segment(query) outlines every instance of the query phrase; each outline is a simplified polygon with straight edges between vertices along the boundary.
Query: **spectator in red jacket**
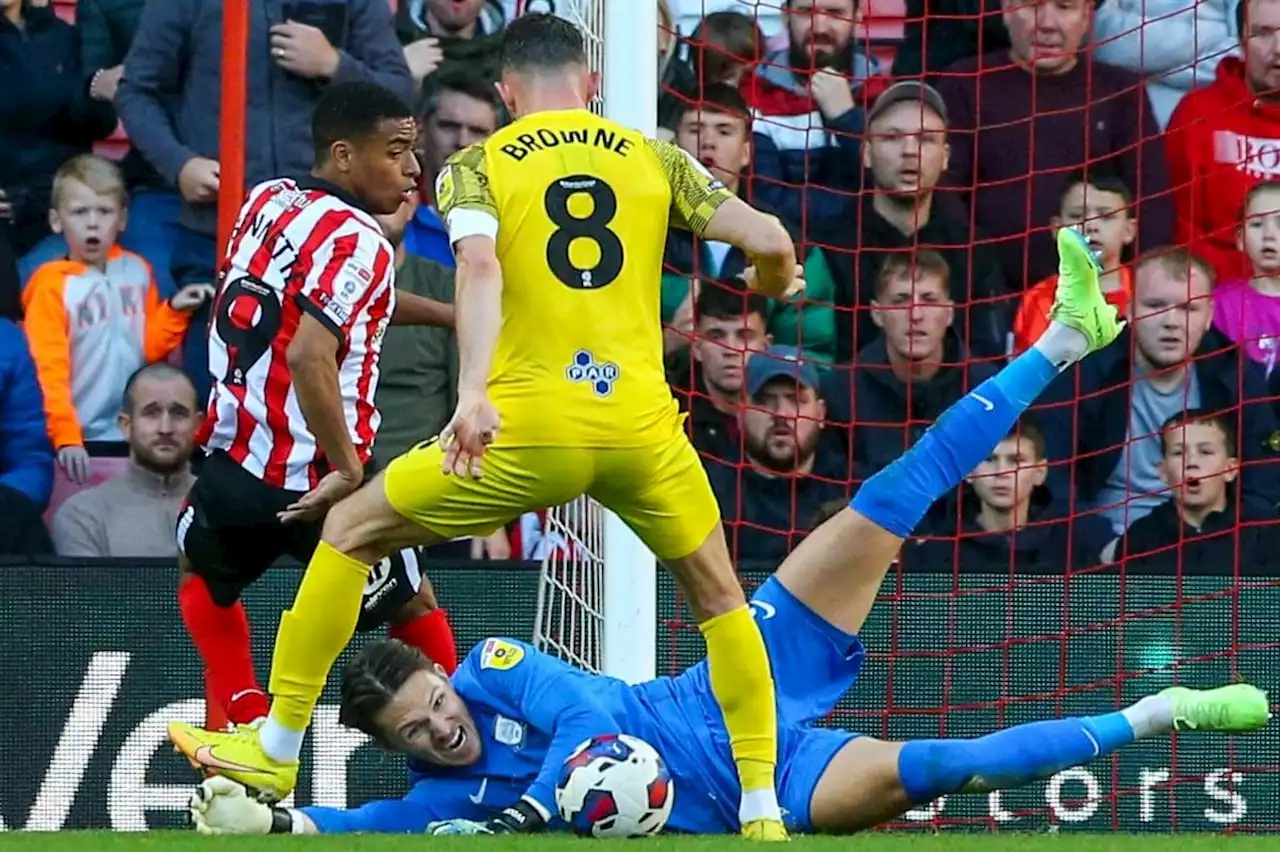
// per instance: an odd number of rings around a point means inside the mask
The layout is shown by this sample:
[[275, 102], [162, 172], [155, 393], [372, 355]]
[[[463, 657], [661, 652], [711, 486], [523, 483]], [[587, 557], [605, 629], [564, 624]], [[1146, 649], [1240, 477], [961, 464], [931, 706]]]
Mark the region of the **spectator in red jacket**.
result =
[[1219, 280], [1249, 277], [1247, 258], [1238, 250], [1236, 237], [1247, 191], [1259, 181], [1280, 177], [1280, 41], [1274, 33], [1280, 28], [1280, 0], [1241, 0], [1237, 13], [1244, 58], [1227, 57], [1219, 64], [1213, 84], [1186, 94], [1172, 115], [1167, 134], [1167, 147], [1176, 211], [1175, 242], [1188, 245], [1211, 264]]

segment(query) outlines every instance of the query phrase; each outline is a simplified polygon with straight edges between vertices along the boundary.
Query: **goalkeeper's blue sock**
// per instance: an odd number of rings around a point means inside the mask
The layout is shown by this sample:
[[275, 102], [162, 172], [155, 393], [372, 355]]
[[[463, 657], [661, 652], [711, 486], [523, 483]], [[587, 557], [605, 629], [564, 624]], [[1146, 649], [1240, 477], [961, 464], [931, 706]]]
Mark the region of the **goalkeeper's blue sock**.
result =
[[898, 762], [900, 782], [913, 803], [921, 804], [951, 793], [978, 793], [1013, 788], [1048, 777], [1062, 770], [1087, 763], [1152, 733], [1167, 731], [1171, 725], [1171, 714], [1167, 726], [1162, 724], [1158, 706], [1140, 703], [1127, 710], [1083, 718], [1071, 718], [1026, 724], [973, 739], [907, 741], [900, 752]]
[[945, 411], [909, 451], [866, 481], [849, 504], [852, 509], [900, 538], [908, 538], [933, 503], [961, 482], [1011, 430], [1021, 415], [1066, 365], [1082, 356], [1087, 345], [1081, 333], [1055, 322], [1035, 345]]

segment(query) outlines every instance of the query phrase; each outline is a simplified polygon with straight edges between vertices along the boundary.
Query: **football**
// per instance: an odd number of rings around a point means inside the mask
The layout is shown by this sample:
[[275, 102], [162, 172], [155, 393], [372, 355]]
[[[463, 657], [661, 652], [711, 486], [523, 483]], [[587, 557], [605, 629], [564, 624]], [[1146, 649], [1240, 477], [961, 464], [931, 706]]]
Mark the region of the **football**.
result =
[[579, 835], [604, 838], [622, 838], [654, 835], [662, 830], [670, 815], [674, 797], [674, 786], [664, 762], [656, 750], [645, 741], [626, 735], [599, 735], [579, 745], [564, 763], [556, 792], [557, 805], [562, 819]]

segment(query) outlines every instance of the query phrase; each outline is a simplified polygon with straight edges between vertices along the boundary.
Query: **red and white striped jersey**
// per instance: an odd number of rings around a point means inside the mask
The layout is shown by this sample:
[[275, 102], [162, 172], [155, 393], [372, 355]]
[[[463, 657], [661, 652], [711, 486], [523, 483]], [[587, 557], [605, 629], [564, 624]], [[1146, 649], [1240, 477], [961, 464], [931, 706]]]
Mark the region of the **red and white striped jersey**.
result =
[[249, 193], [229, 242], [209, 335], [209, 368], [214, 380], [206, 417], [196, 440], [209, 451], [220, 450], [269, 485], [293, 491], [309, 491], [329, 469], [301, 411], [285, 355], [305, 311], [318, 320], [338, 337], [338, 378], [348, 431], [362, 462], [368, 460], [380, 417], [374, 404], [380, 348], [395, 304], [394, 253], [376, 220], [343, 191], [320, 180], [275, 179], [258, 185]]

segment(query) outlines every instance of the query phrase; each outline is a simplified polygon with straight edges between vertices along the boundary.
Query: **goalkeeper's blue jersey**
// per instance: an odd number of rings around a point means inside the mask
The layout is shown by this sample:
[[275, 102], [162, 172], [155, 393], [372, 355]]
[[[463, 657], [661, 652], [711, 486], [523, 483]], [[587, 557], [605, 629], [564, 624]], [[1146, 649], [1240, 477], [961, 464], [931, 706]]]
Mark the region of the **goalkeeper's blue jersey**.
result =
[[[466, 704], [483, 739], [481, 760], [468, 767], [441, 767], [414, 760], [408, 762], [412, 789], [403, 799], [373, 802], [350, 811], [313, 807], [303, 809], [323, 832], [417, 832], [432, 821], [458, 818], [486, 820], [528, 795], [556, 815], [555, 790], [563, 762], [580, 743], [600, 733], [627, 733], [647, 741], [663, 756], [674, 783], [674, 806], [666, 829], [698, 833], [737, 832], [740, 789], [722, 714], [712, 692], [705, 661], [676, 677], [663, 677], [634, 687], [607, 676], [585, 673], [516, 639], [490, 638], [472, 650], [452, 677], [453, 686]], [[857, 639], [839, 633], [804, 608], [772, 580], [759, 590], [753, 603], [771, 657], [777, 689], [779, 720], [779, 799], [793, 828], [807, 828], [809, 797], [832, 755], [854, 735], [841, 731], [809, 728], [810, 723], [826, 714], [855, 678], [863, 657]]]

